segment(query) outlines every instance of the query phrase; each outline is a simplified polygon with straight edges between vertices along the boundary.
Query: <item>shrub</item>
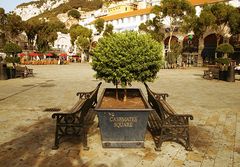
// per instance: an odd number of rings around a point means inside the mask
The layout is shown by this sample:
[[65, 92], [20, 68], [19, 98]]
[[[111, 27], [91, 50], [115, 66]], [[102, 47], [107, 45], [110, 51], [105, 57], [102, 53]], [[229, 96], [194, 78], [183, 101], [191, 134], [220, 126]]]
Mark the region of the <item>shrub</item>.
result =
[[222, 43], [224, 44], [220, 44], [217, 48], [216, 51], [229, 54], [229, 53], [233, 53], [234, 51], [234, 50], [233, 46], [227, 43]]
[[80, 14], [78, 10], [74, 9], [68, 12], [68, 16], [70, 17], [70, 16], [74, 18], [79, 19], [81, 15]]
[[162, 64], [162, 45], [156, 41], [152, 39], [149, 35], [143, 34], [139, 34], [136, 32], [131, 32], [127, 31], [127, 32], [112, 34], [114, 35], [104, 37], [100, 39], [97, 45], [93, 50], [93, 56], [92, 67], [96, 72], [96, 78], [102, 79], [107, 82], [111, 82], [116, 86], [120, 84], [124, 87], [131, 84], [132, 81], [141, 81], [139, 82], [153, 81], [156, 77], [158, 71], [159, 71]]

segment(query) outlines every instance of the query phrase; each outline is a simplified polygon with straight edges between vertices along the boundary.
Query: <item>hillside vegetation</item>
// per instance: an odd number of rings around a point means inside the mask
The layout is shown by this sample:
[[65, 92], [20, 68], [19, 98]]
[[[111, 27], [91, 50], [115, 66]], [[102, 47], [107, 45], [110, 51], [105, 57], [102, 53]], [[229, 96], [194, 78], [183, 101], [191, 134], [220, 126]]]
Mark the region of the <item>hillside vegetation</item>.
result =
[[[93, 1], [85, 0], [68, 0], [70, 1], [63, 4], [62, 4], [56, 8], [53, 9], [49, 11], [46, 11], [43, 13], [30, 19], [30, 20], [42, 18], [46, 18], [53, 21], [57, 19], [57, 15], [62, 13], [66, 13], [68, 11], [72, 9], [77, 9], [80, 7], [82, 11], [90, 11], [95, 10], [101, 8], [103, 4], [103, 0], [91, 0]], [[18, 6], [18, 7], [25, 6], [32, 4], [34, 4], [34, 3], [40, 6], [47, 0], [41, 0], [39, 1], [34, 1], [26, 3], [24, 3]], [[51, 0], [54, 1], [56, 0]]]

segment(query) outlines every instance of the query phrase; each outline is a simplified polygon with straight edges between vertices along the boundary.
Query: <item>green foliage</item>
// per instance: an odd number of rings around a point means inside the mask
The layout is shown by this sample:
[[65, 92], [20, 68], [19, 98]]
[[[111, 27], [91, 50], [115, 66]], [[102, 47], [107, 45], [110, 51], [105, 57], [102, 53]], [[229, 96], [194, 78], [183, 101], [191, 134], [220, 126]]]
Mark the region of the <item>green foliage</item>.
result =
[[1, 22], [0, 31], [2, 31], [3, 34], [7, 41], [15, 41], [16, 36], [18, 36], [21, 32], [22, 34], [23, 28], [24, 30], [24, 25], [22, 21], [21, 17], [15, 14], [1, 14], [0, 17]]
[[92, 31], [91, 30], [80, 25], [75, 25], [71, 27], [69, 31], [70, 32], [71, 42], [73, 45], [74, 43], [77, 39], [79, 36], [86, 38], [90, 38], [92, 34]]
[[158, 71], [159, 71], [162, 64], [162, 46], [156, 41], [151, 38], [150, 35], [143, 34], [139, 34], [136, 32], [130, 32], [126, 32], [113, 34], [114, 35], [104, 37], [100, 39], [98, 44], [93, 50], [93, 58], [92, 67], [96, 72], [96, 78], [102, 79], [107, 82], [111, 82], [115, 85], [122, 84], [120, 85], [124, 86], [130, 85], [134, 81], [139, 81], [143, 82], [148, 81], [153, 81], [156, 77]]
[[69, 0], [68, 2], [64, 3], [53, 9], [49, 11], [46, 11], [43, 13], [30, 19], [31, 20], [39, 19], [40, 18], [47, 18], [47, 19], [52, 21], [56, 21], [58, 20], [57, 15], [59, 14], [68, 12], [69, 10], [81, 8], [81, 10], [85, 11], [89, 11], [96, 10], [102, 7], [103, 1], [101, 0], [90, 0], [92, 1], [86, 0]]
[[14, 43], [10, 43], [12, 42], [8, 43], [4, 46], [3, 51], [5, 53], [10, 56], [11, 55], [15, 56], [18, 54], [16, 53], [21, 53], [22, 51], [21, 47]]
[[36, 41], [37, 47], [40, 52], [44, 52], [49, 50], [50, 48], [50, 44], [52, 44], [53, 45], [55, 40], [57, 39], [57, 32], [64, 30], [65, 30], [65, 28], [64, 24], [59, 21], [57, 22], [43, 22], [39, 21], [35, 28], [35, 29], [37, 33], [37, 37]]
[[193, 30], [196, 37], [202, 37], [205, 32], [206, 32], [208, 28], [213, 29], [217, 32], [218, 42], [220, 38], [220, 34], [224, 36], [225, 31], [227, 27], [230, 28], [230, 33], [235, 34], [236, 34], [240, 33], [240, 28], [239, 30], [240, 24], [240, 15], [239, 11], [235, 8], [231, 6], [224, 3], [214, 3], [216, 4], [212, 4], [204, 5], [203, 8], [199, 17], [195, 16], [196, 17], [192, 17], [188, 20], [185, 20], [185, 25], [187, 25], [185, 29], [189, 31]]
[[163, 17], [170, 16], [174, 24], [176, 22], [181, 22], [184, 16], [187, 15], [191, 15], [195, 14], [195, 10], [193, 6], [191, 5], [189, 1], [185, 0], [162, 0], [160, 3], [160, 7], [157, 9], [156, 7], [154, 10], [155, 13], [156, 11], [158, 15], [160, 10], [161, 14], [161, 16]]
[[220, 44], [216, 49], [216, 51], [229, 54], [229, 53], [233, 53], [234, 51], [234, 49], [232, 45], [228, 43], [222, 43], [224, 44]]
[[103, 36], [108, 36], [113, 34], [113, 28], [114, 28], [112, 24], [107, 24], [104, 31]]
[[152, 11], [156, 16], [156, 20], [158, 23], [158, 27], [161, 27], [161, 25], [160, 25], [167, 16], [168, 18], [168, 22], [169, 26], [167, 27], [168, 29], [168, 34], [170, 37], [168, 43], [169, 47], [168, 45], [169, 50], [171, 47], [171, 41], [170, 43], [173, 33], [179, 28], [177, 27], [181, 27], [183, 24], [184, 19], [191, 17], [195, 15], [195, 9], [190, 3], [188, 0], [163, 0], [160, 2], [160, 6], [155, 6]]
[[82, 50], [86, 52], [88, 51], [90, 46], [90, 42], [89, 38], [83, 37], [84, 36], [79, 36], [76, 42], [76, 44], [80, 50]]
[[103, 31], [104, 27], [104, 21], [105, 23], [104, 19], [100, 18], [99, 18], [94, 21], [94, 25], [98, 32], [101, 33]]
[[180, 43], [176, 42], [173, 42], [171, 45], [171, 52], [168, 52], [166, 58], [166, 59], [169, 64], [173, 64], [176, 63], [177, 59], [181, 53], [182, 49]]
[[159, 42], [163, 42], [162, 41], [164, 38], [165, 28], [164, 30], [163, 24], [161, 20], [157, 15], [156, 17], [152, 19], [154, 20], [148, 20], [144, 23], [141, 23], [139, 26], [139, 30], [142, 31], [143, 31], [151, 35], [153, 39], [154, 39]]
[[70, 16], [74, 18], [79, 19], [81, 15], [80, 14], [78, 10], [74, 9], [72, 11], [71, 9], [68, 13], [68, 16]]
[[5, 14], [5, 12], [4, 8], [0, 8], [0, 15]]
[[7, 63], [11, 63], [15, 64], [16, 63], [20, 63], [20, 58], [18, 57], [14, 57], [6, 56], [5, 60]]
[[225, 58], [218, 58], [214, 60], [219, 64], [224, 64], [222, 65], [226, 64], [224, 65], [229, 65], [231, 61], [229, 60], [231, 59]]

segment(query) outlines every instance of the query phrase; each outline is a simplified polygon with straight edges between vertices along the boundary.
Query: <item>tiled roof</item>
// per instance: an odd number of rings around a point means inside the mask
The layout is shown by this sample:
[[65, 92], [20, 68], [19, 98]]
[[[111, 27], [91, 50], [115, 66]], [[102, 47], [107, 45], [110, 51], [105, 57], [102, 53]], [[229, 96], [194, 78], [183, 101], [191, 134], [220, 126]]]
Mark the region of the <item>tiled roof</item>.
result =
[[198, 5], [202, 5], [206, 3], [210, 3], [223, 2], [228, 0], [188, 0], [190, 1], [192, 5], [197, 6]]
[[[140, 15], [149, 14], [151, 11], [152, 7], [149, 7], [149, 8], [137, 10], [132, 11], [123, 13], [116, 14], [107, 16], [101, 17], [102, 18], [106, 21], [116, 20], [119, 19], [129, 17]], [[198, 5], [202, 5], [206, 3], [213, 3], [226, 1], [228, 0], [189, 0], [192, 4], [192, 5], [196, 6]]]
[[116, 20], [122, 18], [130, 17], [140, 15], [148, 14], [150, 13], [152, 8], [147, 8], [145, 9], [135, 10], [133, 11], [122, 13], [117, 14], [113, 15], [112, 15], [101, 17], [102, 18], [106, 21]]

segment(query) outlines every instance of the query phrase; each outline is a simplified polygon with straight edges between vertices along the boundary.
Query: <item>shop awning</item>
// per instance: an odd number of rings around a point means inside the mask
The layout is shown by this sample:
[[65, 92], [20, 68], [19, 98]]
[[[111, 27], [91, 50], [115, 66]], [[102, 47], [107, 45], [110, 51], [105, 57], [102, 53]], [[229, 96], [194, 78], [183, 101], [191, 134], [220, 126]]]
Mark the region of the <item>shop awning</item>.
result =
[[62, 53], [60, 54], [59, 55], [59, 56], [64, 57], [68, 56], [67, 55], [66, 53]]
[[27, 55], [24, 53], [20, 53], [19, 52], [18, 56], [22, 57]]
[[44, 55], [48, 56], [53, 56], [53, 54], [51, 53], [48, 53]]

